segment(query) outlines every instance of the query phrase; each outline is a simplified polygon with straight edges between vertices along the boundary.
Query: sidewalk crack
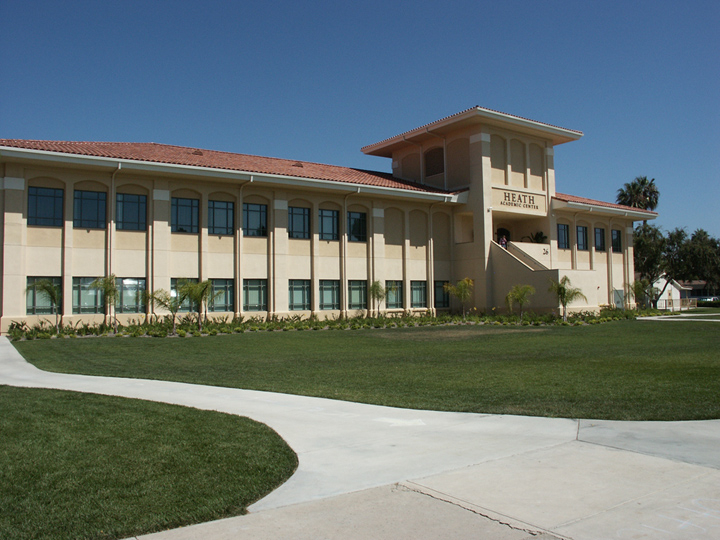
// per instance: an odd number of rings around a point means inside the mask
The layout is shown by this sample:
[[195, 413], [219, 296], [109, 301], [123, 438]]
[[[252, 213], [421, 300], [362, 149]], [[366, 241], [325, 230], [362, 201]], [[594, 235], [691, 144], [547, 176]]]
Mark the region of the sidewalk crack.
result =
[[453, 497], [447, 496], [439, 492], [434, 493], [430, 493], [428, 488], [420, 489], [420, 484], [416, 489], [407, 484], [414, 484], [411, 482], [406, 483], [398, 483], [393, 486], [393, 491], [403, 491], [415, 493], [429, 497], [433, 499], [453, 505], [508, 528], [514, 530], [526, 533], [533, 537], [550, 534], [552, 539], [563, 540], [570, 540], [565, 537], [558, 537], [547, 531], [539, 529], [533, 529], [523, 528], [502, 520], [498, 517], [483, 513], [477, 509], [461, 504], [461, 502]]

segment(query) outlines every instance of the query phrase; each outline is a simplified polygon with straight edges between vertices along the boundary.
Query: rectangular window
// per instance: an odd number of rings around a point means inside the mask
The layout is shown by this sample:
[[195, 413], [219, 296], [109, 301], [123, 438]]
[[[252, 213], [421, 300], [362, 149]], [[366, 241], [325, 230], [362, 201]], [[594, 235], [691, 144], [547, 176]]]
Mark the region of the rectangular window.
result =
[[234, 279], [212, 279], [212, 298], [208, 306], [208, 311], [213, 312], [234, 312]]
[[289, 207], [288, 212], [288, 230], [289, 238], [296, 239], [310, 239], [310, 208]]
[[147, 228], [147, 199], [146, 195], [129, 194], [118, 193], [116, 196], [116, 230], [123, 230], [145, 231]]
[[331, 210], [319, 209], [319, 236], [320, 240], [338, 240], [339, 236], [338, 232], [339, 212], [336, 210]]
[[363, 310], [367, 309], [367, 295], [368, 289], [366, 280], [350, 280], [348, 283], [348, 308], [354, 310]]
[[118, 313], [145, 313], [146, 309], [145, 295], [146, 287], [146, 280], [143, 278], [116, 278], [116, 284], [119, 293], [119, 297], [114, 310]]
[[611, 231], [612, 251], [618, 253], [622, 251], [622, 240], [621, 231], [613, 229]]
[[353, 242], [367, 242], [366, 217], [366, 213], [362, 212], [348, 212], [348, 241]]
[[267, 311], [267, 279], [244, 279], [244, 300], [243, 311]]
[[83, 191], [74, 190], [74, 205], [73, 224], [74, 228], [95, 229], [106, 229], [106, 192]]
[[577, 232], [577, 250], [589, 250], [588, 235], [588, 227], [584, 226], [577, 226], [576, 230]]
[[449, 294], [445, 287], [450, 282], [446, 281], [435, 281], [435, 296], [434, 300], [435, 308], [450, 308], [450, 301]]
[[427, 282], [423, 281], [411, 281], [411, 308], [427, 308]]
[[[27, 277], [26, 302], [26, 315], [56, 314], [58, 310], [61, 310], [62, 302], [62, 285], [60, 277]], [[53, 306], [47, 293], [42, 291], [40, 287], [36, 288], [34, 286], [41, 281], [54, 287], [58, 293], [58, 306]]]
[[557, 224], [558, 248], [561, 249], [570, 249], [569, 230], [569, 225], [565, 224]]
[[243, 203], [243, 233], [245, 236], [260, 237], [267, 237], [267, 205], [263, 204], [247, 203]]
[[311, 287], [310, 280], [289, 280], [289, 310], [311, 310]]
[[199, 200], [195, 199], [179, 198], [173, 197], [171, 203], [171, 231], [183, 233], [198, 233], [199, 223]]
[[90, 285], [99, 278], [87, 277], [81, 278], [73, 278], [73, 314], [98, 313], [104, 313], [103, 291]]
[[[171, 288], [170, 293], [172, 298], [177, 297], [179, 288], [183, 287], [184, 283], [190, 283], [194, 284], [198, 282], [197, 278], [171, 278]], [[197, 306], [192, 303], [190, 299], [187, 296], [183, 301], [178, 311], [180, 313], [185, 313], [193, 311], [193, 312], [197, 311]]]
[[595, 251], [606, 251], [605, 242], [605, 228], [594, 228], [595, 240]]
[[232, 236], [234, 233], [234, 203], [225, 201], [214, 201], [210, 200], [208, 203], [208, 235], [223, 235]]
[[27, 225], [42, 226], [63, 227], [63, 197], [64, 193], [62, 189], [34, 187], [28, 187], [28, 212]]
[[386, 309], [403, 309], [403, 281], [386, 281]]
[[320, 280], [319, 285], [319, 308], [322, 310], [336, 310], [340, 309], [340, 282], [337, 280]]

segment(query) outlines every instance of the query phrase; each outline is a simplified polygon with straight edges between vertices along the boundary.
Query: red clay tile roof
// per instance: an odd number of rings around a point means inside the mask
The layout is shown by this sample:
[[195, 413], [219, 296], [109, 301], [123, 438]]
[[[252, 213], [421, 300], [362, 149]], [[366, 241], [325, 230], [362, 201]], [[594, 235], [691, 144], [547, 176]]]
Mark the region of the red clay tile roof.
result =
[[566, 202], [571, 202], [611, 208], [621, 210], [630, 210], [630, 211], [646, 213], [650, 216], [657, 216], [658, 214], [654, 212], [637, 208], [601, 201], [566, 194], [556, 193], [554, 199]]
[[390, 173], [376, 172], [338, 166], [209, 150], [153, 143], [90, 142], [0, 139], [0, 146], [28, 149], [78, 155], [211, 168], [262, 174], [268, 174], [390, 188], [433, 193], [448, 193], [435, 188], [401, 180], [393, 177]]

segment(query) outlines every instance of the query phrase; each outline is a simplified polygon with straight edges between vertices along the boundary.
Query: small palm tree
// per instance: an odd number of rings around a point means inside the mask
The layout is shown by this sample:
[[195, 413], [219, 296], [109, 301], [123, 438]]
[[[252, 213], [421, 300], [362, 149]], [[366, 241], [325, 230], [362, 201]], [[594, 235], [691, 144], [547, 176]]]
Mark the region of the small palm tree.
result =
[[454, 285], [447, 283], [444, 285], [444, 289], [452, 296], [456, 298], [461, 302], [463, 315], [463, 319], [465, 319], [465, 303], [471, 299], [473, 293], [474, 281], [467, 277], [459, 281]]
[[369, 288], [369, 294], [374, 303], [378, 314], [380, 310], [380, 303], [385, 299], [386, 295], [386, 291], [382, 284], [378, 281], [373, 281]]
[[61, 320], [60, 308], [61, 298], [61, 291], [50, 279], [40, 279], [28, 286], [25, 292], [34, 291], [36, 295], [43, 296], [48, 300], [51, 305], [51, 312], [55, 314], [56, 321], [55, 324], [56, 332], [59, 332]]
[[104, 322], [107, 326], [108, 317], [112, 317], [113, 321], [113, 327], [116, 334], [118, 327], [117, 319], [114, 312], [114, 307], [117, 303], [119, 299], [119, 289], [117, 285], [117, 279], [114, 273], [108, 276], [102, 277], [95, 280], [89, 286], [97, 289], [102, 292], [104, 305]]
[[216, 298], [222, 294], [222, 290], [213, 294], [212, 280], [201, 281], [196, 283], [188, 281], [184, 282], [178, 289], [178, 294], [190, 299], [191, 303], [195, 308], [198, 316], [198, 330], [202, 331], [203, 312], [207, 321], [207, 313], [208, 305]]
[[587, 302], [586, 296], [582, 293], [581, 289], [571, 287], [571, 283], [568, 276], [564, 276], [558, 281], [550, 280], [550, 286], [549, 291], [554, 293], [557, 297], [558, 301], [561, 305], [563, 309], [563, 320], [567, 322], [567, 307], [570, 303], [579, 299], [583, 299]]
[[170, 312], [172, 319], [172, 335], [176, 334], [176, 320], [177, 314], [181, 308], [187, 296], [186, 292], [179, 290], [175, 296], [163, 289], [159, 289], [150, 294], [147, 295], [147, 300], [152, 303], [153, 313], [155, 304]]
[[523, 307], [530, 302], [530, 296], [536, 293], [535, 288], [531, 285], [522, 285], [518, 284], [513, 286], [506, 296], [506, 303], [510, 312], [512, 313], [514, 303], [518, 304], [520, 308], [520, 322], [523, 318]]

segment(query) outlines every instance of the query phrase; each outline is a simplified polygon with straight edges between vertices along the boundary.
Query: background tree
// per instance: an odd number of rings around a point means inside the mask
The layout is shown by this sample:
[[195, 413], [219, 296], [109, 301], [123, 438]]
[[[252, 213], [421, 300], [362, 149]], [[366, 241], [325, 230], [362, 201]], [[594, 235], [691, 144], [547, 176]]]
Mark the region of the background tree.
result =
[[528, 304], [529, 304], [531, 295], [535, 294], [535, 288], [531, 285], [524, 285], [518, 284], [513, 286], [506, 296], [506, 303], [510, 312], [512, 313], [514, 303], [518, 304], [520, 308], [520, 322], [523, 318], [523, 307]]
[[172, 320], [172, 334], [176, 335], [176, 320], [177, 314], [181, 308], [187, 296], [182, 290], [178, 290], [175, 296], [163, 289], [159, 289], [150, 294], [148, 294], [147, 299], [151, 304], [154, 312], [155, 303], [169, 312], [170, 312]]
[[55, 314], [55, 330], [59, 333], [61, 318], [60, 310], [61, 296], [60, 288], [53, 284], [51, 280], [45, 279], [40, 279], [27, 287], [26, 292], [33, 291], [38, 296], [44, 297], [51, 304], [51, 312]]
[[624, 205], [652, 211], [657, 207], [659, 200], [659, 192], [655, 184], [655, 179], [650, 180], [645, 176], [641, 177], [637, 177], [631, 182], [625, 184], [623, 188], [619, 189], [617, 195], [617, 203]]
[[562, 307], [563, 311], [563, 320], [567, 322], [567, 306], [574, 301], [580, 299], [584, 299], [587, 303], [587, 297], [582, 293], [581, 289], [571, 287], [571, 282], [568, 276], [564, 276], [558, 281], [550, 280], [550, 286], [549, 291], [554, 293], [557, 297], [559, 303]]
[[643, 279], [636, 280], [630, 285], [629, 292], [630, 296], [635, 299], [637, 312], [644, 308], [648, 307], [653, 298], [652, 285], [648, 280], [643, 278]]
[[117, 279], [114, 273], [108, 276], [102, 277], [95, 280], [89, 286], [97, 289], [103, 294], [104, 314], [104, 324], [107, 325], [108, 318], [112, 316], [114, 331], [117, 333], [118, 326], [117, 319], [114, 312], [114, 308], [119, 299], [119, 289], [117, 285]]
[[708, 290], [715, 293], [720, 283], [720, 241], [712, 237], [704, 229], [698, 229], [692, 235], [687, 246], [688, 268], [688, 278], [706, 281]]
[[465, 303], [471, 299], [473, 294], [474, 283], [472, 279], [467, 277], [459, 281], [454, 285], [448, 283], [444, 285], [444, 289], [452, 296], [456, 298], [461, 302], [463, 317], [465, 320]]
[[664, 256], [667, 240], [660, 229], [656, 226], [644, 223], [635, 227], [634, 236], [634, 261], [635, 271], [639, 273], [641, 279], [645, 279], [652, 285], [664, 274]]

